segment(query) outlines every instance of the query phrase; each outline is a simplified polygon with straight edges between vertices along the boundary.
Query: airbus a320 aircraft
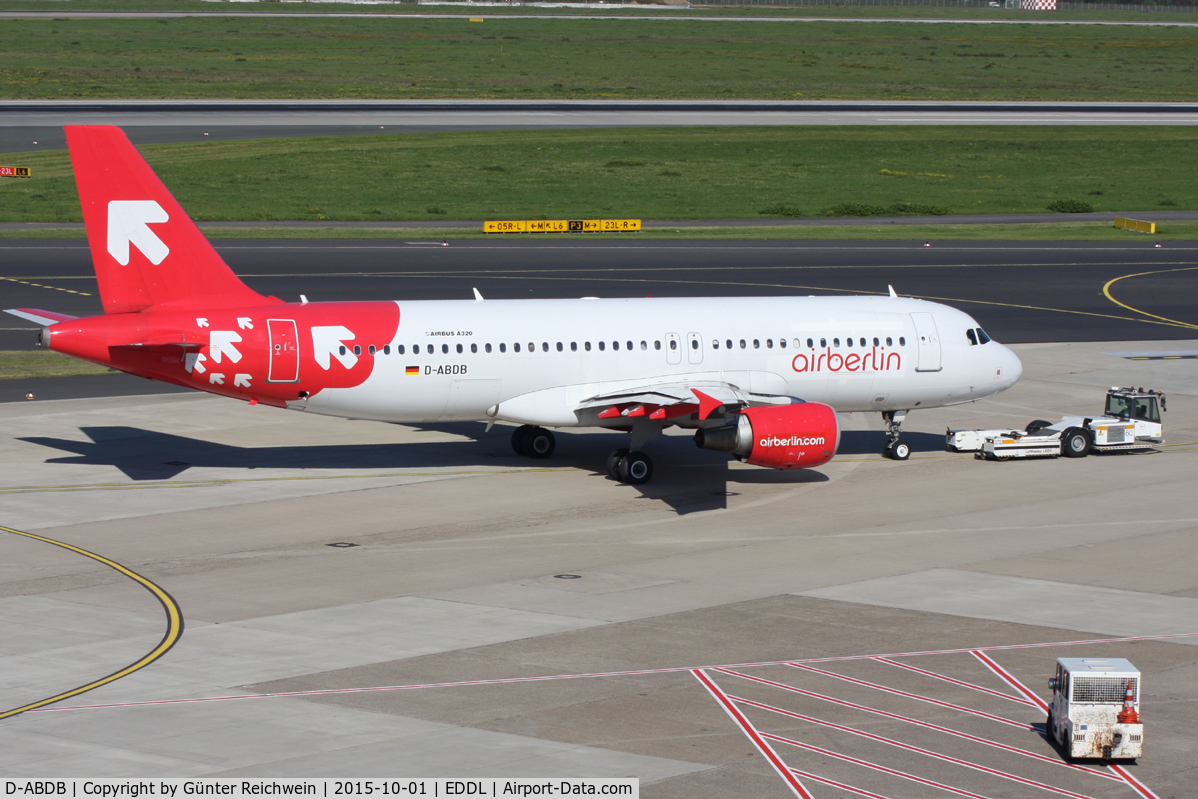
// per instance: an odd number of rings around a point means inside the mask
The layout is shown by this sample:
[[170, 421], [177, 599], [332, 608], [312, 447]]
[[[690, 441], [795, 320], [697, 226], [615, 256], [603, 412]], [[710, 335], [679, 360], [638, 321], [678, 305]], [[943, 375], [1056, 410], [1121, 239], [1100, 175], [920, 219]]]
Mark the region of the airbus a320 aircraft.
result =
[[120, 130], [111, 126], [67, 126], [66, 132], [105, 315], [79, 318], [33, 308], [8, 311], [43, 326], [39, 342], [48, 348], [129, 373], [247, 401], [314, 413], [393, 422], [475, 421], [516, 424], [511, 443], [518, 454], [545, 459], [555, 451], [553, 428], [592, 426], [631, 432], [630, 446], [611, 452], [606, 465], [611, 476], [632, 485], [650, 481], [654, 465], [642, 448], [671, 424], [693, 429], [700, 448], [726, 452], [750, 464], [781, 469], [819, 466], [832, 459], [841, 440], [837, 412], [880, 411], [889, 427], [885, 455], [903, 461], [911, 450], [899, 435], [908, 410], [963, 403], [998, 393], [1018, 381], [1023, 367], [1013, 352], [990, 339], [969, 315], [941, 304], [891, 296], [668, 299], [483, 300], [443, 301], [290, 302], [257, 294], [236, 277]]

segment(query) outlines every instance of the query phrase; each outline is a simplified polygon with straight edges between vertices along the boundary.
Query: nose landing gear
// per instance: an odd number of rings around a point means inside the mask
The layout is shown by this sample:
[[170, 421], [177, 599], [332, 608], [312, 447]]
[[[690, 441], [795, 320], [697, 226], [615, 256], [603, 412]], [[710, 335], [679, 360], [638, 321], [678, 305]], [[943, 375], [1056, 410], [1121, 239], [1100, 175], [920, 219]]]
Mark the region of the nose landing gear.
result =
[[887, 442], [882, 454], [888, 458], [896, 460], [907, 460], [910, 455], [910, 445], [901, 439], [901, 426], [908, 411], [903, 409], [898, 411], [886, 411], [882, 412], [883, 419], [887, 425]]

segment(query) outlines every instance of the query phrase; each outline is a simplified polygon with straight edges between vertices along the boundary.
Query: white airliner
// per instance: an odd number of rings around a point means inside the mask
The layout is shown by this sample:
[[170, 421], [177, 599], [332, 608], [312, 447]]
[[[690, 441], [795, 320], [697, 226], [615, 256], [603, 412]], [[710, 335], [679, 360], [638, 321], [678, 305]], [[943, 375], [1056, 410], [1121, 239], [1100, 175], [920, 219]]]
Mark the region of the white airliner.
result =
[[105, 315], [79, 318], [36, 309], [13, 309], [8, 312], [43, 325], [42, 346], [133, 374], [249, 401], [321, 414], [395, 422], [476, 421], [517, 425], [511, 444], [519, 454], [544, 459], [554, 452], [553, 428], [591, 426], [631, 432], [630, 447], [613, 451], [606, 465], [611, 476], [633, 485], [649, 481], [654, 466], [643, 448], [671, 425], [694, 429], [697, 446], [730, 453], [745, 462], [775, 468], [815, 467], [831, 460], [841, 440], [837, 412], [881, 412], [888, 426], [887, 457], [906, 460], [911, 450], [899, 435], [907, 411], [968, 402], [998, 393], [1018, 381], [1023, 367], [1013, 352], [990, 339], [971, 316], [943, 304], [890, 296], [663, 299], [483, 300], [443, 301], [287, 302], [255, 293], [234, 275], [118, 127], [67, 126], [67, 135]]

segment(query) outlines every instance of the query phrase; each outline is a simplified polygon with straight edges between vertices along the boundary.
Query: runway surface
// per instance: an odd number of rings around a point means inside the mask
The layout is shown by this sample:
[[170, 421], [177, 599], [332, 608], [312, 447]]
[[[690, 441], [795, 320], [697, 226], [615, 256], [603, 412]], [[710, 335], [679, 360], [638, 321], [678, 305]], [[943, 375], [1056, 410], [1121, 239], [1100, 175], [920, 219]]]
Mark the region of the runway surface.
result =
[[240, 101], [128, 100], [19, 100], [7, 102], [0, 120], [0, 153], [65, 148], [64, 124], [114, 124], [125, 127], [135, 144], [206, 140], [219, 140], [394, 132], [599, 127], [794, 125], [1198, 125], [1198, 103], [939, 102], [813, 101], [552, 101], [244, 100]]

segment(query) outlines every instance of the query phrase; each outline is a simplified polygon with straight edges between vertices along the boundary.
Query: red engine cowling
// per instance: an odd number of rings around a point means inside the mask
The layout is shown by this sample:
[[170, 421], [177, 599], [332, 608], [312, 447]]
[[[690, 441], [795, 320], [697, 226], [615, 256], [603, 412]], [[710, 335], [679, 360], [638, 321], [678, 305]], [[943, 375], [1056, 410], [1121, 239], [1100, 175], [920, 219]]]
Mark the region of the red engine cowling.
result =
[[694, 442], [701, 448], [727, 452], [750, 464], [782, 469], [815, 467], [831, 461], [839, 445], [840, 433], [836, 412], [823, 403], [808, 402], [784, 406], [768, 406], [748, 408], [737, 415], [735, 423], [724, 427], [698, 430]]

